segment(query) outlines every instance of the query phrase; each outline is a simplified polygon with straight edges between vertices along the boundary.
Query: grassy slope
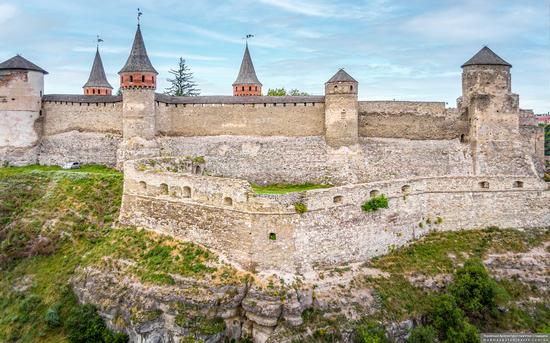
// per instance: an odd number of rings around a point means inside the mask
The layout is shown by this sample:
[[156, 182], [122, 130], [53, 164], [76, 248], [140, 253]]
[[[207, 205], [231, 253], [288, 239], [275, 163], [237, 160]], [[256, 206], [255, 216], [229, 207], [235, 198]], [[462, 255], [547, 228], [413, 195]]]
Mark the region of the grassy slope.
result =
[[[199, 277], [214, 271], [208, 262], [216, 258], [209, 253], [189, 243], [177, 242], [167, 237], [129, 228], [111, 229], [118, 214], [122, 189], [122, 174], [102, 167], [92, 166], [75, 171], [67, 171], [46, 167], [0, 168], [0, 341], [41, 342], [64, 342], [66, 338], [62, 328], [48, 329], [44, 318], [47, 309], [59, 305], [62, 318], [76, 303], [67, 283], [77, 266], [100, 263], [104, 256], [130, 258], [137, 262], [134, 272], [145, 282], [170, 283], [170, 273]], [[405, 276], [413, 274], [434, 275], [451, 273], [468, 256], [484, 256], [489, 252], [523, 251], [550, 240], [549, 231], [521, 231], [488, 229], [463, 232], [433, 233], [416, 243], [370, 262], [369, 266], [383, 270], [390, 274], [390, 278], [368, 278], [355, 280], [355, 287], [367, 287], [375, 289], [381, 305], [380, 310], [372, 318], [382, 320], [399, 320], [408, 316], [420, 314], [424, 309], [425, 291], [413, 286]], [[529, 296], [541, 297], [547, 301], [549, 296], [516, 281], [500, 282], [510, 295], [509, 311], [505, 321], [506, 327], [496, 323], [487, 323], [498, 329], [535, 331], [549, 320], [550, 312], [547, 308], [529, 303]], [[29, 289], [23, 292], [14, 291], [14, 286], [29, 283]], [[515, 306], [516, 301], [532, 305], [529, 312], [526, 307]]]
[[[68, 283], [78, 265], [102, 264], [103, 257], [130, 258], [137, 262], [133, 272], [145, 282], [158, 283], [173, 283], [170, 273], [198, 277], [215, 271], [205, 263], [216, 258], [203, 249], [188, 243], [175, 242], [167, 237], [131, 228], [112, 229], [119, 212], [122, 188], [122, 176], [119, 172], [98, 166], [87, 166], [79, 170], [64, 171], [54, 167], [0, 168], [0, 342], [66, 342], [63, 327], [49, 329], [44, 318], [48, 309], [57, 307], [62, 320], [73, 307], [78, 306]], [[29, 289], [18, 292], [13, 288], [27, 284]]]

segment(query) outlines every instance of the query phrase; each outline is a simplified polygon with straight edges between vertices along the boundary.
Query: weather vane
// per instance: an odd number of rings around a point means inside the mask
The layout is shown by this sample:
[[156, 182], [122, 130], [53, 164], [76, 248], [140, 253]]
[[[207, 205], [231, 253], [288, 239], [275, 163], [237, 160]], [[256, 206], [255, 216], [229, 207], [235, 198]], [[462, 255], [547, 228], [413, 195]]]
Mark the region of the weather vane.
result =
[[98, 34], [97, 36], [97, 49], [99, 47], [99, 43], [104, 42], [103, 39], [102, 40]]
[[138, 23], [139, 26], [140, 24], [140, 18], [142, 15], [143, 14], [140, 10], [140, 8], [137, 9], [138, 13], [137, 17]]
[[247, 40], [246, 41], [247, 44], [249, 38], [253, 38], [255, 36], [252, 34], [247, 34], [243, 39]]

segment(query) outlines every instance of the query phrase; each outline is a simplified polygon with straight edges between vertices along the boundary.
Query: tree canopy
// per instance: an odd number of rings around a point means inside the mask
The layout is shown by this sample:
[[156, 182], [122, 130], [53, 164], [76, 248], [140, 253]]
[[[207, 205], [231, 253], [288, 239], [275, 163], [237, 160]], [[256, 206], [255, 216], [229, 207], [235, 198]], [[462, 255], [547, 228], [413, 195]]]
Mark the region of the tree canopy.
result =
[[186, 63], [185, 59], [180, 56], [177, 69], [172, 69], [168, 72], [173, 75], [173, 78], [169, 78], [166, 80], [170, 83], [170, 87], [166, 88], [165, 93], [170, 95], [177, 96], [195, 96], [200, 95], [200, 89], [198, 89], [192, 73], [189, 67]]
[[272, 89], [270, 88], [267, 93], [268, 96], [305, 96], [310, 95], [306, 92], [304, 92], [297, 89], [291, 89], [288, 93], [284, 87], [282, 88], [276, 88]]

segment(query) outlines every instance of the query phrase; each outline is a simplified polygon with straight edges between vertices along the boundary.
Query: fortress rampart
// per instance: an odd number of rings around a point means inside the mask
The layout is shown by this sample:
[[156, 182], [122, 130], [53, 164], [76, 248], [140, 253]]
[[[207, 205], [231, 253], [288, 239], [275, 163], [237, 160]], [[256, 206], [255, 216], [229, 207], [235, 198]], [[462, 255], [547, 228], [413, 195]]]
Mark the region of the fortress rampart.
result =
[[[358, 262], [386, 252], [392, 247], [403, 245], [412, 239], [419, 238], [431, 230], [458, 230], [484, 226], [542, 227], [550, 222], [548, 207], [550, 192], [543, 181], [528, 175], [502, 175], [467, 177], [421, 177], [347, 185], [282, 195], [256, 195], [246, 180], [201, 175], [208, 164], [188, 162], [191, 166], [187, 171], [171, 172], [153, 168], [145, 169], [139, 160], [125, 164], [125, 179], [121, 221], [127, 224], [137, 225], [203, 244], [243, 267], [265, 271], [276, 270], [292, 273], [304, 273], [318, 265]], [[389, 208], [372, 213], [364, 213], [359, 206], [370, 197], [384, 193], [389, 199]], [[305, 204], [309, 210], [303, 214], [295, 213], [294, 204], [298, 202]]]

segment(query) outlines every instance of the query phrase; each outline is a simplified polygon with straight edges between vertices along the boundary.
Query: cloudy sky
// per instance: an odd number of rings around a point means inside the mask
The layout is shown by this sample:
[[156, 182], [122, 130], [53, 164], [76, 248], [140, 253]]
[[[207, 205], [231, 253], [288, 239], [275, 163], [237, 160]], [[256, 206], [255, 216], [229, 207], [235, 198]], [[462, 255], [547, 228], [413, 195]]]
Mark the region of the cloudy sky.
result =
[[243, 37], [248, 33], [256, 35], [249, 43], [258, 76], [266, 89], [278, 87], [297, 88], [313, 94], [323, 94], [323, 83], [342, 67], [360, 82], [360, 99], [369, 100], [387, 99], [445, 101], [453, 108], [461, 91], [460, 66], [485, 44], [513, 65], [513, 91], [520, 94], [521, 106], [542, 113], [550, 111], [550, 12], [548, 0], [228, 0], [155, 0], [86, 1], [74, 0], [0, 0], [0, 59], [4, 60], [19, 53], [50, 72], [46, 79], [46, 93], [81, 93], [92, 63], [97, 33], [106, 41], [100, 47], [109, 82], [118, 89], [117, 73], [125, 63], [135, 32], [137, 6], [143, 10], [142, 29], [149, 55], [159, 74], [159, 91], [166, 87], [167, 71], [176, 65], [179, 56], [186, 58], [204, 95], [231, 94], [231, 85], [238, 71], [244, 47]]

